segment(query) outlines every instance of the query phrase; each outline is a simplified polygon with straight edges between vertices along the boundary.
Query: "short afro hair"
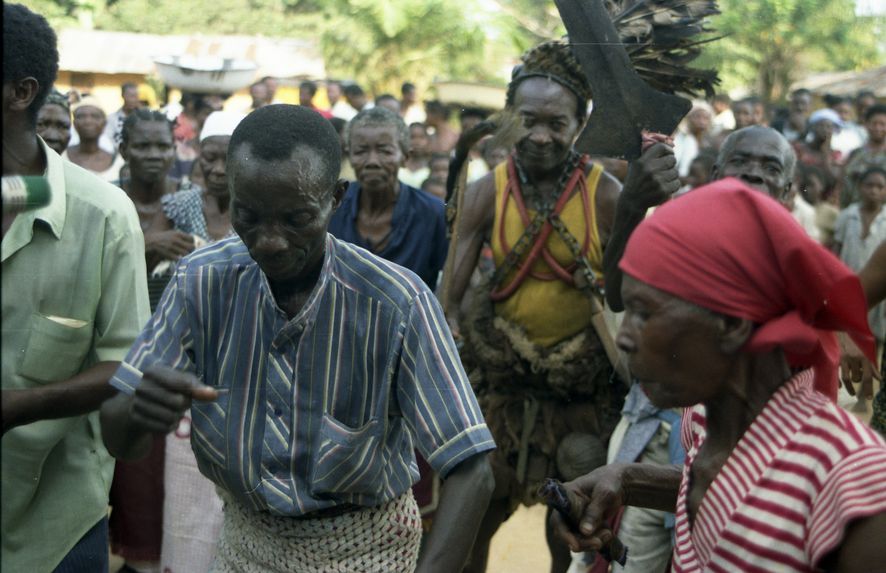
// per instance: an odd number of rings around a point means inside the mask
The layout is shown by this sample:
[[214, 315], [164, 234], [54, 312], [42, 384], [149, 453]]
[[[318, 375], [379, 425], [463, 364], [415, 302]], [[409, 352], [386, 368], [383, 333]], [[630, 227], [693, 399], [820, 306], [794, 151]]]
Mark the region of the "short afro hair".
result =
[[355, 97], [365, 95], [364, 90], [357, 84], [353, 83], [345, 86], [343, 92], [346, 96]]
[[316, 162], [313, 174], [318, 184], [333, 186], [338, 179], [341, 169], [342, 154], [339, 136], [331, 123], [317, 112], [307, 107], [285, 104], [272, 104], [260, 108], [247, 115], [234, 131], [229, 144], [227, 162], [229, 172], [236, 170], [236, 154], [241, 147], [248, 144], [253, 158], [265, 161], [282, 161], [290, 159], [294, 151], [304, 149], [313, 153], [312, 161]]
[[403, 153], [407, 153], [410, 149], [410, 135], [409, 130], [401, 117], [392, 111], [382, 106], [374, 106], [376, 107], [362, 110], [348, 123], [345, 140], [349, 148], [350, 146], [352, 133], [358, 128], [366, 126], [383, 127], [394, 127], [397, 135], [397, 140]]
[[16, 82], [28, 77], [34, 77], [38, 83], [37, 94], [28, 109], [28, 117], [35, 126], [38, 112], [45, 101], [57, 77], [59, 59], [56, 35], [44, 17], [19, 4], [4, 3], [3, 32], [3, 83]]
[[882, 104], [875, 104], [868, 108], [869, 109], [865, 112], [864, 121], [866, 122], [871, 120], [874, 116], [886, 114], [886, 105]]
[[303, 89], [307, 90], [312, 97], [318, 92], [318, 86], [315, 82], [308, 80], [300, 82], [299, 89]]
[[154, 122], [161, 123], [167, 126], [171, 134], [174, 132], [175, 122], [170, 120], [164, 113], [157, 110], [151, 110], [143, 108], [139, 108], [131, 112], [124, 120], [120, 134], [120, 145], [124, 147], [128, 145], [134, 130], [138, 124], [145, 122]]

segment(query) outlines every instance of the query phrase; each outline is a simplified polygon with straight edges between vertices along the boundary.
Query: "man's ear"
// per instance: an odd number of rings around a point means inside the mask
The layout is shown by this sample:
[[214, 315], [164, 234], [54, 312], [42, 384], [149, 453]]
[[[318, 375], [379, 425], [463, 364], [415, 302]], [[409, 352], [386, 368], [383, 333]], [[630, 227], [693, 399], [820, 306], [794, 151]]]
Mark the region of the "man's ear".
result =
[[9, 102], [9, 110], [15, 112], [23, 112], [30, 108], [36, 97], [39, 90], [39, 82], [33, 77], [27, 77], [12, 83], [11, 96]]
[[734, 354], [742, 349], [753, 333], [754, 329], [754, 324], [751, 320], [724, 315], [719, 317], [720, 323], [720, 346], [722, 351], [726, 354]]
[[337, 210], [339, 207], [349, 186], [350, 182], [344, 179], [339, 179], [336, 183], [333, 192], [333, 211]]

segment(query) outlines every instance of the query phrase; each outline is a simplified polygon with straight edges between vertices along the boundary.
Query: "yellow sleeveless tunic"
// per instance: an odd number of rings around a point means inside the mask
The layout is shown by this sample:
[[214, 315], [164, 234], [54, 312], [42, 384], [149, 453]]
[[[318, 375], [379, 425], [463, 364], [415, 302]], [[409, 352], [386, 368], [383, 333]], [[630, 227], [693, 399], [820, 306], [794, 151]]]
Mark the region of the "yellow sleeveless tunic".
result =
[[[591, 326], [591, 305], [585, 293], [557, 278], [542, 280], [530, 274], [511, 296], [495, 304], [496, 315], [522, 328], [531, 342], [545, 348], [550, 347], [579, 333]], [[574, 191], [559, 216], [577, 242], [583, 246], [589, 233], [588, 259], [596, 275], [602, 277], [602, 250], [596, 224], [595, 197], [598, 183], [603, 170], [599, 165], [594, 165], [587, 177], [587, 198], [589, 217], [586, 216], [581, 189]], [[509, 251], [517, 242], [525, 229], [514, 199], [510, 198], [505, 206], [504, 202], [509, 160], [496, 167], [494, 175], [496, 188], [495, 217], [492, 235], [492, 249], [496, 268], [503, 263], [506, 253], [501, 236], [503, 227], [505, 241]], [[575, 262], [575, 258], [567, 245], [554, 230], [546, 241], [546, 248], [561, 267], [568, 268]], [[532, 266], [532, 273], [553, 273], [541, 255]], [[502, 286], [510, 284], [516, 274], [516, 269], [505, 277]], [[536, 211], [526, 208], [530, 221], [534, 216]]]

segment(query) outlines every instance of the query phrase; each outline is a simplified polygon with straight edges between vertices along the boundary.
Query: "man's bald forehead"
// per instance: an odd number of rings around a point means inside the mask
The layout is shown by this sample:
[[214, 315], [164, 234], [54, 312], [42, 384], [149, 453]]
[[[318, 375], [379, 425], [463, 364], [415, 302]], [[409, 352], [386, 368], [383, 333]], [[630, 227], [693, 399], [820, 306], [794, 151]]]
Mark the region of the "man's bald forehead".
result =
[[792, 174], [796, 160], [793, 149], [785, 137], [774, 129], [764, 126], [754, 125], [736, 131], [729, 135], [724, 141], [717, 159], [717, 165], [722, 166], [733, 154], [737, 146], [742, 143], [749, 143], [755, 148], [762, 148], [768, 145], [774, 146], [779, 151], [779, 160], [788, 172]]
[[236, 179], [242, 175], [252, 176], [257, 175], [265, 171], [279, 169], [281, 165], [296, 169], [298, 186], [303, 189], [317, 189], [324, 190], [334, 184], [334, 181], [328, 181], [327, 172], [328, 172], [327, 159], [315, 148], [306, 144], [294, 146], [288, 158], [282, 159], [264, 159], [254, 153], [252, 143], [244, 142], [231, 153], [228, 161], [227, 170], [229, 174], [229, 186], [232, 193], [236, 193]]

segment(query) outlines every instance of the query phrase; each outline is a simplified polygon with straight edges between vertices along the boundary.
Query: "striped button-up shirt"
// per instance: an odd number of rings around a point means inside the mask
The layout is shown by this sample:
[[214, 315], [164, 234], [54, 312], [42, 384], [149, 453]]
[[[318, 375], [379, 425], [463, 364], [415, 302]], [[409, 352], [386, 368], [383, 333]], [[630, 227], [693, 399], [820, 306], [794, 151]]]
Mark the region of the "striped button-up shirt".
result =
[[141, 371], [156, 363], [191, 372], [220, 391], [217, 401], [192, 403], [192, 443], [201, 472], [250, 507], [280, 515], [299, 515], [345, 503], [374, 507], [402, 495], [419, 477], [412, 448], [414, 444], [442, 477], [463, 460], [495, 447], [464, 371], [437, 300], [424, 283], [411, 272], [329, 235], [321, 277], [299, 314], [290, 320], [276, 303], [266, 279], [238, 236], [222, 240], [183, 259], [156, 311], [110, 383], [120, 390], [131, 394], [141, 381]]

